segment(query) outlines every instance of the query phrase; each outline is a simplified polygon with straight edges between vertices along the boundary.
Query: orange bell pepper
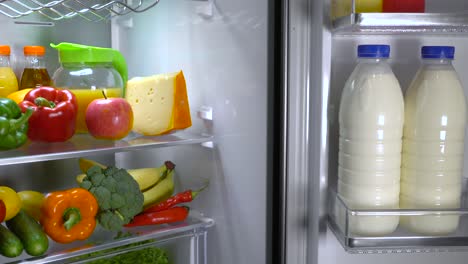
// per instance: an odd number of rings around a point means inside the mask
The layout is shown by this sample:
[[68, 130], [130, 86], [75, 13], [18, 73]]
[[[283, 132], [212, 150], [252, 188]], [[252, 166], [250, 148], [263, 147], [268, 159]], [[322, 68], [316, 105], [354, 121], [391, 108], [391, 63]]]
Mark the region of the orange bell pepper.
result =
[[96, 215], [98, 211], [98, 203], [94, 196], [87, 190], [80, 188], [75, 188], [67, 190], [55, 192], [48, 194], [42, 207], [41, 223], [46, 233], [55, 241], [59, 243], [69, 243], [78, 240], [83, 240], [88, 238], [94, 230], [96, 225]]

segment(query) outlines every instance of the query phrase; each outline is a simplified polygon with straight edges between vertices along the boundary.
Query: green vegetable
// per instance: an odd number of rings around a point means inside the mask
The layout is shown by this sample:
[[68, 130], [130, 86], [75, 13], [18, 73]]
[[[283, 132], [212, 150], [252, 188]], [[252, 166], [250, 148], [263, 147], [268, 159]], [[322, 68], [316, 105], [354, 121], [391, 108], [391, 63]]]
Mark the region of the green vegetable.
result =
[[24, 211], [20, 209], [20, 212], [14, 217], [6, 222], [7, 227], [20, 239], [27, 253], [32, 256], [39, 256], [43, 254], [47, 251], [49, 244], [48, 238], [42, 229], [42, 227], [37, 223], [35, 219], [30, 216]]
[[28, 121], [34, 110], [28, 108], [23, 115], [20, 108], [13, 100], [6, 98], [0, 98], [0, 149], [11, 149], [16, 148], [22, 145], [27, 141]]
[[152, 247], [133, 251], [117, 255], [113, 257], [100, 259], [86, 263], [90, 264], [136, 264], [134, 263], [143, 264], [169, 264], [167, 253], [163, 249]]
[[19, 256], [23, 251], [23, 245], [18, 237], [13, 233], [5, 227], [2, 225], [0, 225], [0, 254], [6, 257], [10, 257], [11, 258]]
[[93, 166], [86, 172], [86, 176], [80, 184], [80, 187], [90, 191], [95, 197], [99, 206], [99, 211], [97, 215], [97, 219], [100, 225], [104, 228], [113, 231], [120, 231], [123, 225], [127, 224], [136, 215], [142, 211], [144, 198], [138, 184], [130, 174], [124, 169], [120, 169], [110, 166], [104, 169], [98, 166]]

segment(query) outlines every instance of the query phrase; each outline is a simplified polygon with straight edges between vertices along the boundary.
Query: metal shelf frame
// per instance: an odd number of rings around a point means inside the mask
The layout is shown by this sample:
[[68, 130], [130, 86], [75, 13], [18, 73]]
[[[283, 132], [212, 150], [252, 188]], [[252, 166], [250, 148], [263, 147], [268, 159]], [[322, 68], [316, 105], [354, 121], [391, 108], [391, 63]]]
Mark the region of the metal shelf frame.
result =
[[426, 34], [468, 34], [468, 10], [455, 10], [449, 13], [360, 13], [356, 12], [356, 0], [343, 0], [332, 7], [333, 13], [332, 29], [333, 33], [340, 35], [357, 34], [413, 34], [417, 33]]
[[96, 1], [92, 0], [0, 0], [0, 14], [14, 19], [26, 16], [34, 13], [38, 13], [44, 16], [48, 19], [54, 21], [71, 18], [77, 16], [79, 16], [87, 20], [96, 22], [109, 20], [111, 17], [125, 15], [134, 12], [138, 13], [143, 12], [153, 7], [158, 4], [160, 0], [100, 0]]

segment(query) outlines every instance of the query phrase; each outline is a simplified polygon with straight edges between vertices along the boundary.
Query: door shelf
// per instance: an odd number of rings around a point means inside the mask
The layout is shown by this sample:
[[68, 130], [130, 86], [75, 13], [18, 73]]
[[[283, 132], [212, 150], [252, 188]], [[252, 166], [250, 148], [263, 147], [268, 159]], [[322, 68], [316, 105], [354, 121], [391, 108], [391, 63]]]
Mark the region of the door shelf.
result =
[[41, 14], [48, 19], [54, 21], [71, 18], [77, 16], [90, 21], [98, 21], [107, 20], [114, 16], [124, 15], [133, 12], [143, 12], [158, 4], [159, 0], [100, 0], [96, 1], [82, 0], [0, 0], [0, 14], [12, 18], [20, 18], [35, 13]]
[[[13, 259], [4, 258], [0, 257], [0, 263], [33, 263], [37, 264], [54, 263], [86, 263], [90, 261], [117, 255], [123, 253], [148, 247], [153, 246], [159, 247], [170, 242], [186, 238], [190, 239], [189, 243], [194, 251], [199, 250], [205, 251], [206, 237], [209, 228], [214, 225], [214, 221], [203, 216], [198, 212], [192, 210], [189, 216], [184, 222], [154, 226], [151, 226], [123, 229], [124, 237], [119, 239], [115, 239], [116, 233], [102, 230], [97, 228], [91, 237], [87, 241], [74, 242], [68, 245], [55, 243], [50, 240], [50, 246], [46, 255], [38, 257], [32, 257], [24, 253], [20, 257]], [[198, 259], [192, 259], [190, 263], [201, 263], [205, 256], [199, 255], [205, 252], [191, 252], [189, 255]], [[202, 243], [196, 245], [193, 243]]]
[[468, 33], [468, 11], [461, 13], [352, 13], [349, 15], [337, 18], [333, 22], [333, 32], [338, 35], [359, 34], [385, 34], [392, 33], [403, 34], [407, 33], [438, 34], [453, 34]]
[[[328, 222], [331, 230], [347, 252], [352, 253], [402, 253], [425, 252], [462, 251], [468, 251], [468, 209], [464, 204], [462, 208], [446, 209], [390, 209], [368, 210], [351, 210], [336, 192], [330, 191]], [[450, 222], [454, 228], [454, 232], [449, 232], [445, 234], [427, 234], [415, 233], [413, 229], [405, 227], [412, 226], [418, 228], [419, 226], [428, 225], [433, 230], [437, 230], [437, 223], [441, 221]], [[378, 224], [381, 231], [383, 221], [388, 225], [389, 221], [398, 227], [391, 233], [379, 236], [374, 234], [363, 234], [363, 232], [367, 232]]]
[[197, 135], [184, 132], [178, 132], [174, 134], [159, 136], [144, 136], [132, 134], [121, 140], [116, 141], [108, 140], [99, 140], [94, 138], [88, 134], [75, 134], [69, 141], [57, 143], [29, 142], [19, 148], [0, 152], [0, 165], [4, 165], [53, 160], [82, 157], [88, 155], [93, 155], [113, 153], [130, 151], [160, 147], [164, 147], [193, 144], [197, 144], [212, 141], [212, 136]]

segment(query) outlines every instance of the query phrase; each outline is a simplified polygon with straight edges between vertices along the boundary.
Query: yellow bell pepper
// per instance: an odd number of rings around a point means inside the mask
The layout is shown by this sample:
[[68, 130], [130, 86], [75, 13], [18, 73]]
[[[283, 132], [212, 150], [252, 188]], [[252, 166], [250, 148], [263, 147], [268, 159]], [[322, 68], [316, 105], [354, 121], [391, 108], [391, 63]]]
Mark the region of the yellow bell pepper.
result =
[[21, 206], [24, 211], [38, 221], [40, 220], [41, 214], [41, 208], [44, 202], [45, 198], [44, 194], [41, 193], [36, 191], [20, 191], [22, 192], [18, 192], [18, 194], [21, 200], [22, 205]]
[[0, 186], [0, 201], [1, 199], [5, 203], [6, 211], [5, 221], [10, 219], [14, 217], [20, 211], [21, 207], [21, 200], [18, 194], [12, 189], [6, 186]]
[[29, 89], [24, 89], [11, 93], [7, 96], [7, 98], [11, 99], [17, 103], [17, 104], [23, 101], [24, 98], [27, 93], [33, 89], [27, 88]]

